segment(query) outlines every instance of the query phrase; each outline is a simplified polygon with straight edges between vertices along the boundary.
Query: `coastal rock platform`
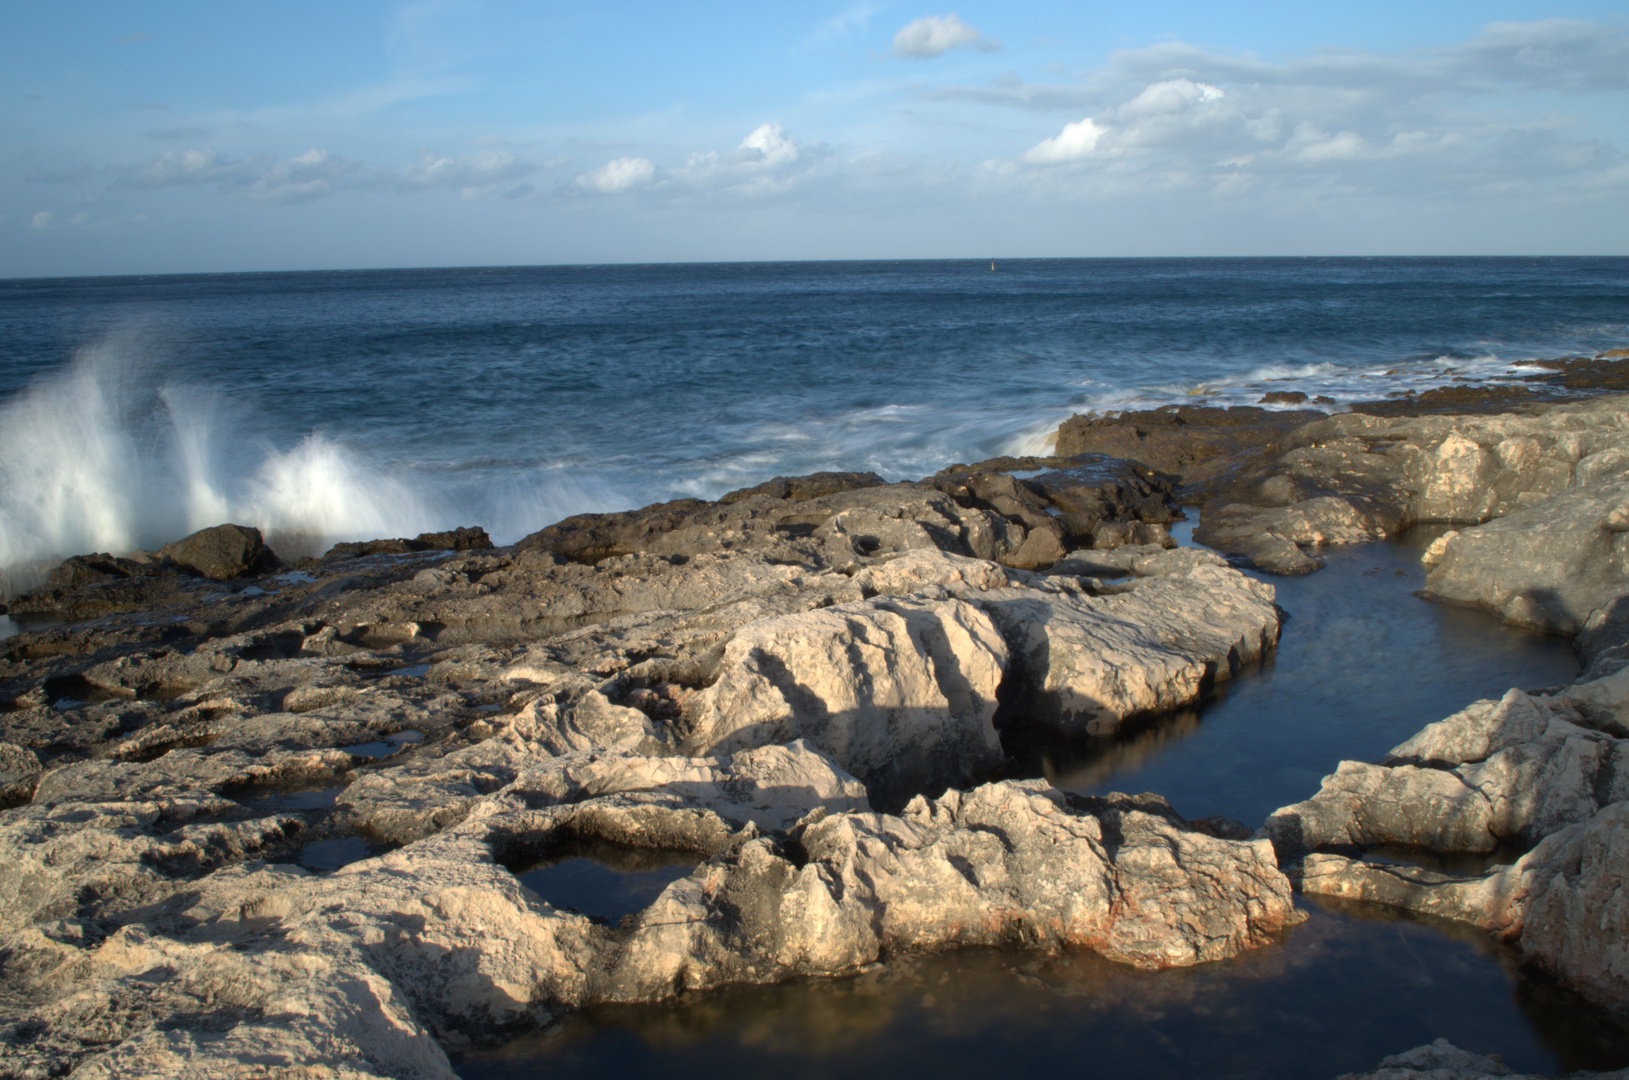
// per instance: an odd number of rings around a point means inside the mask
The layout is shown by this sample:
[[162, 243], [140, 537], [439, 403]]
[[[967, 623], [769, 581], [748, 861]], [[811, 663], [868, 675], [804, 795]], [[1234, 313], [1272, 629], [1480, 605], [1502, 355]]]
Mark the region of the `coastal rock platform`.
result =
[[[564, 522], [502, 549], [477, 531], [341, 546], [323, 558], [282, 565], [252, 530], [227, 525], [158, 553], [69, 559], [41, 589], [9, 604], [25, 629], [0, 645], [0, 859], [0, 999], [10, 1074], [451, 1076], [445, 1053], [596, 1003], [658, 1001], [692, 989], [851, 972], [900, 953], [977, 944], [1086, 949], [1148, 969], [1203, 963], [1263, 945], [1301, 918], [1271, 845], [1190, 826], [1158, 795], [1079, 799], [1040, 781], [1007, 780], [1003, 732], [1033, 724], [1100, 731], [1188, 704], [1273, 651], [1280, 622], [1272, 591], [1206, 551], [1168, 548], [1169, 491], [1131, 466], [1075, 458], [1026, 483], [977, 466], [909, 485], [844, 474], [780, 480], [706, 504], [681, 503]], [[675, 878], [624, 918], [579, 912], [531, 873], [588, 854], [593, 858], [678, 860]]]

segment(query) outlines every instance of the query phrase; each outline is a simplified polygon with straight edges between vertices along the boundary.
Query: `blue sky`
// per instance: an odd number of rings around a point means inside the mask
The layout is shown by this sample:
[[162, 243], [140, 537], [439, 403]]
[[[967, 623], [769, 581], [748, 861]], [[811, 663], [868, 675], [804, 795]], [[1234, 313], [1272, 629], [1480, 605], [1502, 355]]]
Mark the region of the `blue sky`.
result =
[[477, 0], [254, 4], [65, 3], [6, 6], [0, 24], [0, 276], [449, 265], [767, 259], [1269, 254], [1629, 254], [1629, 2], [1197, 3], [694, 3], [549, 4]]

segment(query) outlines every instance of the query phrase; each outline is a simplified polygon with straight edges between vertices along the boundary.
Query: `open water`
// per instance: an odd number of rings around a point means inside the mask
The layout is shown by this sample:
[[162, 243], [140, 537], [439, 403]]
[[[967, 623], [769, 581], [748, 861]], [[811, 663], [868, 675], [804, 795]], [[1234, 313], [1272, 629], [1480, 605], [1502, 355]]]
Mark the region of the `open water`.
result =
[[155, 546], [224, 519], [261, 527], [286, 556], [338, 542], [479, 523], [504, 543], [575, 512], [626, 508], [686, 495], [711, 496], [773, 476], [825, 469], [870, 469], [897, 480], [999, 453], [1036, 450], [1071, 411], [1183, 401], [1256, 402], [1266, 389], [1293, 388], [1345, 401], [1454, 381], [1511, 378], [1526, 360], [1596, 352], [1629, 343], [1629, 259], [1278, 259], [1080, 260], [960, 261], [557, 267], [16, 280], [0, 282], [0, 568], [17, 588], [60, 555]]

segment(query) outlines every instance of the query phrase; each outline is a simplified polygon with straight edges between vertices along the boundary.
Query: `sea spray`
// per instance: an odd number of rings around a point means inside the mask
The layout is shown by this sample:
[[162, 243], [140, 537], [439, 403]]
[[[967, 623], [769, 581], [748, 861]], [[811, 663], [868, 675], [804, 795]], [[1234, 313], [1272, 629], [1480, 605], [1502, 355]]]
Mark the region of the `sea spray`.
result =
[[285, 558], [317, 553], [336, 540], [413, 534], [444, 524], [427, 499], [338, 440], [313, 431], [284, 451], [247, 427], [244, 415], [227, 409], [219, 391], [154, 384], [150, 365], [110, 341], [81, 351], [66, 369], [36, 379], [25, 391], [0, 405], [0, 592], [8, 596], [38, 585], [52, 566], [67, 555], [96, 551], [119, 553], [158, 546], [203, 527], [228, 521], [257, 526]]

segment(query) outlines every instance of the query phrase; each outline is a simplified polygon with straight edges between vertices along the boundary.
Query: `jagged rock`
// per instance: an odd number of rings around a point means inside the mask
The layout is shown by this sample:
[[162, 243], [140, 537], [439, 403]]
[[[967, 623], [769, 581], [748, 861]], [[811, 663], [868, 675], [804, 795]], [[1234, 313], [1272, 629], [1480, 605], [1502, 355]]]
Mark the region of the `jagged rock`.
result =
[[1055, 451], [1061, 456], [1095, 452], [1137, 462], [1166, 476], [1179, 478], [1183, 501], [1198, 501], [1227, 484], [1242, 470], [1276, 456], [1280, 440], [1293, 429], [1325, 415], [1315, 411], [1276, 411], [1253, 407], [1169, 406], [1158, 409], [1071, 417], [1058, 428]]
[[1620, 801], [1602, 809], [1594, 818], [1557, 833], [1527, 856], [1519, 874], [1526, 901], [1520, 926], [1520, 946], [1524, 956], [1539, 963], [1590, 998], [1620, 1011], [1629, 1006], [1629, 843], [1629, 804]]
[[0, 810], [31, 801], [42, 767], [38, 756], [30, 749], [10, 743], [0, 742]]
[[[761, 749], [724, 762], [588, 754], [530, 764], [510, 786], [479, 799], [463, 823], [397, 851], [323, 875], [262, 863], [222, 868], [104, 939], [73, 925], [25, 928], [7, 938], [8, 971], [22, 971], [45, 1000], [27, 1017], [41, 1067], [77, 1058], [80, 1069], [139, 1076], [160, 1067], [232, 1072], [243, 1061], [309, 1064], [362, 1075], [443, 1076], [445, 1063], [430, 1035], [452, 1045], [595, 1002], [664, 1000], [685, 987], [777, 981], [800, 973], [845, 973], [898, 950], [1015, 940], [1083, 946], [1140, 967], [1178, 966], [1224, 958], [1266, 942], [1301, 918], [1266, 843], [1221, 840], [1189, 828], [1156, 796], [1079, 799], [1038, 782], [1009, 782], [913, 803], [899, 818], [868, 812], [856, 782], [805, 745]], [[693, 851], [701, 865], [616, 932], [582, 915], [555, 908], [509, 872], [537, 855], [585, 840]], [[782, 838], [761, 835], [759, 822], [781, 824], [799, 819]], [[87, 1005], [110, 1023], [79, 1024]]]
[[494, 546], [484, 528], [470, 526], [437, 533], [423, 533], [412, 539], [401, 538], [339, 543], [330, 548], [323, 556], [323, 560], [382, 554], [400, 554], [425, 551], [468, 551], [491, 550]]
[[[865, 478], [778, 482], [716, 504], [674, 505], [560, 528], [530, 546], [394, 551], [395, 541], [253, 578], [213, 581], [156, 558], [73, 563], [46, 600], [56, 614], [100, 612], [97, 622], [20, 633], [0, 645], [0, 776], [23, 804], [0, 813], [0, 928], [7, 999], [23, 1012], [30, 1071], [233, 1074], [236, 1054], [352, 1075], [445, 1075], [435, 1040], [450, 1046], [585, 1004], [671, 994], [637, 989], [652, 969], [622, 964], [634, 935], [667, 933], [651, 917], [619, 929], [556, 907], [518, 882], [524, 863], [594, 844], [688, 852], [705, 865], [664, 899], [695, 915], [689, 969], [699, 984], [849, 968], [895, 949], [1006, 939], [1081, 944], [1145, 965], [1201, 962], [1258, 944], [1295, 917], [1265, 844], [1222, 841], [1216, 828], [1190, 829], [1156, 799], [1079, 802], [1037, 784], [1001, 785], [918, 803], [903, 818], [871, 813], [983, 778], [1004, 765], [994, 723], [1028, 723], [1023, 685], [1102, 703], [1047, 722], [1098, 722], [1184, 704], [1277, 640], [1272, 593], [1202, 550], [1164, 548], [1164, 489], [1138, 472], [1064, 476], [1084, 463], [1053, 461], [1061, 476], [1051, 488], [988, 476], [973, 486], [882, 485]], [[1117, 529], [1155, 543], [1089, 554], [1133, 576], [1115, 585], [1060, 557], [1068, 532], [1057, 497], [1100, 506], [1094, 541]], [[808, 934], [817, 901], [879, 929], [782, 957], [739, 929], [741, 917], [786, 941]], [[357, 861], [317, 874], [293, 866], [323, 841], [343, 842]], [[1063, 895], [1057, 883], [1083, 876], [1102, 886], [1106, 907]], [[985, 826], [1004, 821], [1020, 843], [996, 852]], [[999, 916], [988, 925], [966, 923], [972, 904]], [[852, 872], [887, 888], [836, 883]], [[1033, 637], [1025, 603], [1048, 622]]]
[[1508, 840], [1531, 844], [1568, 825], [1592, 818], [1602, 806], [1629, 797], [1629, 742], [1581, 725], [1588, 721], [1566, 699], [1534, 698], [1513, 689], [1501, 702], [1479, 702], [1392, 749], [1381, 766], [1344, 761], [1311, 800], [1273, 812], [1264, 829], [1284, 853], [1336, 846], [1404, 845], [1440, 852], [1489, 852]]
[[1383, 538], [1390, 534], [1387, 526], [1345, 499], [1325, 496], [1305, 499], [1288, 506], [1262, 508], [1237, 503], [1208, 507], [1200, 526], [1195, 532], [1195, 540], [1224, 552], [1243, 556], [1257, 567], [1268, 572], [1289, 575], [1307, 573], [1322, 565], [1302, 552], [1301, 546], [1314, 547], [1360, 543]]
[[[1521, 511], [1573, 487], [1621, 478], [1629, 448], [1624, 399], [1610, 398], [1581, 403], [1531, 405], [1518, 414], [1384, 416], [1362, 411], [1331, 416], [1238, 409], [1178, 408], [1097, 418], [1075, 417], [1059, 429], [1059, 450], [1103, 449], [1178, 476], [1186, 499], [1205, 502], [1197, 539], [1274, 572], [1300, 573], [1315, 568], [1309, 557], [1291, 548], [1386, 538], [1418, 521], [1474, 525]], [[1606, 526], [1615, 507], [1607, 507], [1586, 531]]]
[[[1622, 668], [1547, 696], [1512, 690], [1500, 701], [1483, 701], [1428, 727], [1390, 752], [1381, 766], [1344, 762], [1313, 799], [1275, 812], [1260, 834], [1271, 838], [1304, 892], [1368, 901], [1474, 924], [1517, 943], [1524, 956], [1597, 1002], [1618, 1010], [1629, 1005], [1629, 906], [1621, 899], [1629, 872], [1629, 741], [1617, 736], [1629, 721], [1629, 676]], [[1351, 846], [1406, 845], [1437, 853], [1491, 851], [1499, 841], [1519, 840], [1530, 848], [1513, 862], [1478, 873], [1451, 873], [1350, 854]]]
[[912, 803], [900, 817], [852, 814], [813, 819], [793, 833], [810, 860], [799, 868], [764, 841], [753, 841], [672, 887], [639, 920], [612, 974], [612, 999], [645, 1000], [687, 988], [847, 971], [899, 950], [1022, 940], [1090, 947], [1108, 957], [1146, 968], [1180, 966], [1233, 955], [1301, 920], [1265, 846], [1219, 840], [1188, 829], [1157, 796], [1071, 801], [1041, 782], [1008, 782]]

